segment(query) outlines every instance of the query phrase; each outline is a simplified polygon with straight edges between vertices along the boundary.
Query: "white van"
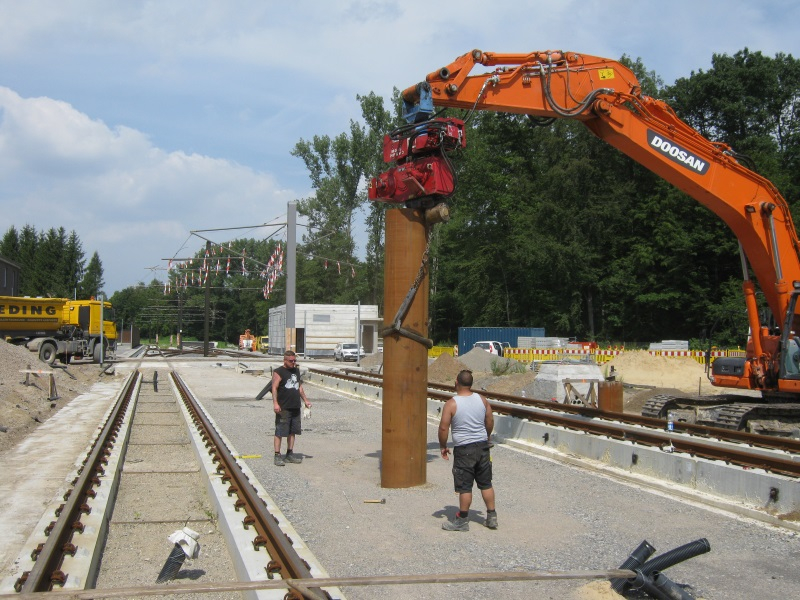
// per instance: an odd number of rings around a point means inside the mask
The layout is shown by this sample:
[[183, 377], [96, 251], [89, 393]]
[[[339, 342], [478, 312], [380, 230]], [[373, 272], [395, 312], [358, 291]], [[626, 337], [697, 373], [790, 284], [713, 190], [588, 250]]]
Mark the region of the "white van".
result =
[[497, 341], [479, 341], [474, 344], [473, 348], [480, 348], [492, 354], [502, 357], [503, 355], [503, 347], [501, 343]]

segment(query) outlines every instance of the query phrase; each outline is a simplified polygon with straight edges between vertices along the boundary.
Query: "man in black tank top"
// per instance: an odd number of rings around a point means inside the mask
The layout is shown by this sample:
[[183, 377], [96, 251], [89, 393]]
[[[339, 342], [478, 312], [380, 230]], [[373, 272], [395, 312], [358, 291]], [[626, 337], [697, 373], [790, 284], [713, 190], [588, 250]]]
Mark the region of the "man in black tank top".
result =
[[[301, 400], [308, 409], [312, 406], [304, 392], [300, 371], [296, 364], [296, 353], [290, 350], [284, 353], [283, 366], [274, 369], [272, 383], [273, 409], [275, 413], [274, 462], [275, 466], [283, 466], [287, 463], [302, 463], [302, 457], [294, 454], [295, 436], [302, 434], [301, 421]], [[280, 456], [281, 442], [284, 436], [287, 440], [287, 452], [285, 456]]]

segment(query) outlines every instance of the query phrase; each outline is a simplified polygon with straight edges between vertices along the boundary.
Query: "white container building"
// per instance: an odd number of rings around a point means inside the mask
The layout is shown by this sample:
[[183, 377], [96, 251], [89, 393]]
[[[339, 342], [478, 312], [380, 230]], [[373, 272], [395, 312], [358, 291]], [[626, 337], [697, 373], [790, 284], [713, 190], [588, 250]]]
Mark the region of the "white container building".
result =
[[[291, 350], [308, 358], [332, 357], [335, 346], [340, 342], [358, 342], [360, 332], [361, 344], [366, 354], [377, 353], [379, 332], [383, 326], [383, 321], [379, 314], [377, 305], [300, 304], [295, 304], [295, 344], [289, 344]], [[287, 348], [286, 340], [292, 338], [291, 331], [287, 333], [286, 314], [286, 304], [269, 310], [269, 354], [282, 354]]]

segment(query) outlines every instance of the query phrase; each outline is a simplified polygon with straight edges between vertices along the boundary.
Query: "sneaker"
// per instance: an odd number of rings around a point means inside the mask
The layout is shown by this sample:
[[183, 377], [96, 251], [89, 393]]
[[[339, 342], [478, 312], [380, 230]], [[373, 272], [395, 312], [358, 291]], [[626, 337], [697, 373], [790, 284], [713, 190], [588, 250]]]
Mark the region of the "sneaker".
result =
[[463, 518], [456, 516], [452, 521], [448, 520], [442, 524], [442, 529], [449, 531], [469, 531], [469, 522], [468, 518]]
[[279, 454], [275, 454], [274, 457], [274, 465], [277, 466], [285, 466], [285, 463], [283, 457]]
[[303, 457], [297, 455], [293, 453], [289, 454], [284, 455], [284, 461], [287, 463], [299, 464], [303, 461]]
[[492, 529], [498, 529], [498, 524], [497, 517], [496, 513], [490, 513], [492, 514], [487, 514], [487, 516], [484, 524], [487, 528]]

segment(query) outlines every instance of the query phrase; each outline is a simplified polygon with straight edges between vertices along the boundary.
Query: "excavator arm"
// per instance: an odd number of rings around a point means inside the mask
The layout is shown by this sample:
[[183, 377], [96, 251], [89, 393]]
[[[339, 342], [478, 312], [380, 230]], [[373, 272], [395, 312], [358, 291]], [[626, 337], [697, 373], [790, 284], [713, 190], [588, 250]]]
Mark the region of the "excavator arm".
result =
[[[432, 118], [434, 107], [443, 107], [516, 113], [544, 119], [578, 119], [597, 136], [707, 207], [727, 224], [740, 242], [751, 340], [745, 372], [728, 379], [723, 386], [778, 390], [776, 358], [783, 343], [759, 323], [754, 284], [748, 278], [748, 260], [773, 315], [786, 328], [795, 329], [794, 286], [800, 286], [800, 246], [788, 205], [772, 183], [737, 162], [736, 154], [727, 144], [712, 142], [681, 120], [665, 102], [643, 95], [635, 73], [617, 61], [572, 52], [547, 50], [523, 54], [503, 54], [473, 50], [427, 76], [424, 81], [403, 91], [408, 130], [399, 136], [413, 138], [426, 133], [429, 125], [442, 120]], [[377, 179], [372, 181], [369, 198], [386, 202], [408, 203], [409, 194], [395, 195]], [[426, 167], [432, 170], [431, 160], [441, 160], [433, 152], [403, 156], [397, 164], [404, 169]], [[446, 185], [431, 184], [426, 190], [429, 196], [449, 196], [454, 185], [449, 179]], [[800, 391], [798, 380], [785, 391]], [[444, 144], [435, 150], [445, 156]], [[488, 68], [476, 74], [478, 67]]]

